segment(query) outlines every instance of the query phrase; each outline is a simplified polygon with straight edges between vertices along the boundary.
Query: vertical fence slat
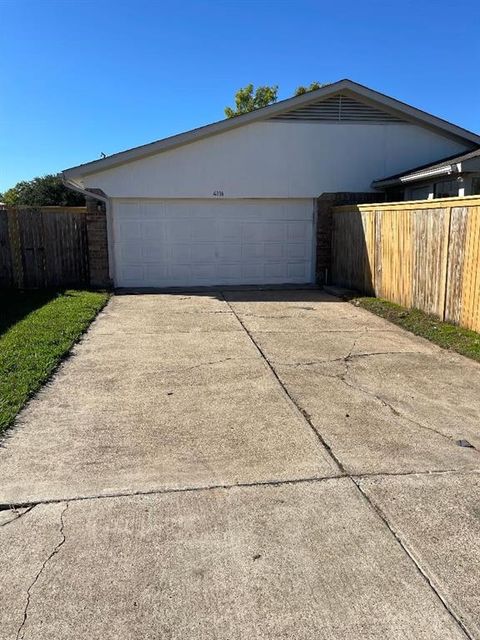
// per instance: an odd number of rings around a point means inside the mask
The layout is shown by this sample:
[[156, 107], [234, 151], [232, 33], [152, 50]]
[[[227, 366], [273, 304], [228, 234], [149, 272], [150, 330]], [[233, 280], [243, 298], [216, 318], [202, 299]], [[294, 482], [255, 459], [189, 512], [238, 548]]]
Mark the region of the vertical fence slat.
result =
[[13, 275], [12, 254], [10, 246], [8, 216], [7, 209], [0, 209], [0, 287], [5, 288], [9, 287], [13, 285]]
[[0, 286], [20, 288], [58, 287], [83, 285], [89, 285], [88, 252], [86, 225], [86, 208], [21, 207], [17, 208], [8, 207], [0, 210]]
[[331, 271], [334, 284], [358, 290], [365, 294], [371, 293], [407, 307], [415, 307], [449, 321], [480, 332], [480, 202], [469, 198], [459, 202], [460, 199], [444, 200], [390, 205], [354, 205], [334, 208], [332, 245], [334, 249]]

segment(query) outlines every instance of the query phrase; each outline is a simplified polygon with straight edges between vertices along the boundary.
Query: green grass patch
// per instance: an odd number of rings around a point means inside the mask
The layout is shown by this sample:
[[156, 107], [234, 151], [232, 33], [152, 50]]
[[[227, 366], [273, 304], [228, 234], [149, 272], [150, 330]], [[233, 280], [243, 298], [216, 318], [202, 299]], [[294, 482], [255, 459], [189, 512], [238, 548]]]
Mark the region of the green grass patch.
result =
[[109, 297], [107, 293], [85, 291], [69, 290], [61, 292], [38, 291], [32, 292], [0, 292], [0, 434], [11, 425], [16, 415], [26, 402], [41, 386], [49, 377], [60, 361], [87, 328], [93, 319], [106, 303]]
[[480, 362], [480, 334], [440, 320], [436, 317], [425, 313], [417, 309], [409, 309], [380, 298], [362, 297], [352, 300], [353, 304], [369, 311], [417, 335], [429, 340], [443, 348], [452, 350]]

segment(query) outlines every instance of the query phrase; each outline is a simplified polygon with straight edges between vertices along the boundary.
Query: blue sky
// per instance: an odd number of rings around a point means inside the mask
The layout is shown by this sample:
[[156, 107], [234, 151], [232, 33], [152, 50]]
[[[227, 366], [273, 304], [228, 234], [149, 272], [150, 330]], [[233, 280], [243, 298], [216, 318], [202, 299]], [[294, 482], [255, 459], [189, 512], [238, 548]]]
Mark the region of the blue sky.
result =
[[313, 81], [328, 82], [348, 77], [474, 131], [480, 132], [480, 41], [478, 34], [480, 3], [476, 0], [449, 2], [445, 0], [361, 1], [250, 0], [165, 2], [150, 0], [0, 0], [0, 22], [3, 26], [0, 41], [0, 192], [21, 180], [53, 172], [109, 154], [223, 118], [223, 108], [232, 102], [236, 89], [248, 83], [280, 85], [280, 98], [290, 97], [297, 85]]

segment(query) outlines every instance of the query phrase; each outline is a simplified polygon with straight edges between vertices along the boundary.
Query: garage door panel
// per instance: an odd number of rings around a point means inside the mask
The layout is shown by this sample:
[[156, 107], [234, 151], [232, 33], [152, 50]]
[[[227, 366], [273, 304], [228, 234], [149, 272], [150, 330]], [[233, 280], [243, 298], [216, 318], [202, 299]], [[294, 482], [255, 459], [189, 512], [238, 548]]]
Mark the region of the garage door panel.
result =
[[145, 264], [145, 279], [149, 282], [153, 282], [159, 280], [166, 280], [169, 276], [169, 269], [167, 265], [155, 263]]
[[216, 245], [217, 258], [221, 261], [226, 261], [230, 262], [235, 261], [241, 261], [242, 257], [242, 245], [237, 243], [230, 242], [226, 242], [222, 243], [218, 242]]
[[278, 262], [273, 262], [265, 265], [265, 271], [264, 273], [267, 278], [276, 278], [274, 279], [283, 278], [287, 278], [287, 264]]
[[187, 286], [191, 285], [295, 283], [310, 282], [312, 278], [313, 230], [313, 200], [228, 200], [223, 200], [157, 201], [113, 201], [113, 227], [115, 278], [116, 286], [150, 287]]
[[245, 222], [242, 226], [242, 242], [254, 242], [255, 240], [262, 239], [261, 235], [262, 227], [258, 222]]
[[265, 258], [272, 259], [279, 259], [285, 256], [285, 245], [277, 242], [278, 243], [264, 243], [264, 254]]
[[217, 281], [222, 282], [220, 281], [227, 282], [241, 278], [241, 263], [234, 264], [220, 264], [216, 265], [215, 273]]
[[250, 260], [260, 259], [264, 259], [264, 243], [247, 243], [242, 246], [242, 257], [246, 259], [252, 259]]
[[262, 224], [262, 239], [267, 242], [284, 242], [286, 237], [286, 227], [285, 222], [277, 222], [273, 221], [268, 224]]
[[137, 220], [125, 219], [122, 223], [122, 230], [124, 237], [128, 237], [131, 241], [138, 240], [142, 240], [142, 226]]
[[198, 263], [204, 263], [206, 262], [214, 264], [216, 257], [216, 250], [215, 243], [198, 242], [198, 243], [192, 245], [191, 260], [193, 264]]
[[139, 226], [141, 230], [141, 235], [144, 242], [164, 242], [166, 237], [166, 226], [165, 222], [161, 219], [147, 219], [140, 222], [136, 221], [135, 224]]
[[288, 243], [286, 246], [286, 254], [288, 258], [292, 259], [301, 259], [305, 254], [306, 246], [305, 248], [305, 243]]
[[304, 222], [289, 222], [287, 228], [287, 241], [295, 241], [306, 240], [309, 235], [309, 230], [308, 225]]
[[136, 241], [132, 240], [131, 244], [127, 243], [123, 243], [119, 246], [118, 251], [119, 256], [121, 264], [133, 264], [137, 263], [141, 265], [143, 261], [144, 254], [143, 247], [140, 241]]
[[184, 220], [169, 220], [166, 225], [166, 241], [169, 242], [187, 241], [192, 242], [191, 224], [186, 224]]
[[256, 264], [254, 263], [242, 265], [242, 279], [246, 282], [255, 282], [264, 278], [264, 265], [260, 263]]
[[120, 281], [124, 283], [122, 286], [139, 286], [135, 283], [137, 283], [144, 280], [145, 276], [144, 271], [144, 267], [140, 265], [134, 265], [130, 264], [127, 266], [120, 267], [118, 276]]
[[211, 240], [216, 237], [216, 229], [215, 220], [208, 218], [206, 219], [199, 219], [193, 220], [189, 222], [190, 228], [190, 233], [193, 239], [200, 242], [207, 241]]
[[308, 277], [306, 266], [304, 263], [297, 262], [299, 263], [287, 263], [287, 277], [290, 278], [301, 279]]

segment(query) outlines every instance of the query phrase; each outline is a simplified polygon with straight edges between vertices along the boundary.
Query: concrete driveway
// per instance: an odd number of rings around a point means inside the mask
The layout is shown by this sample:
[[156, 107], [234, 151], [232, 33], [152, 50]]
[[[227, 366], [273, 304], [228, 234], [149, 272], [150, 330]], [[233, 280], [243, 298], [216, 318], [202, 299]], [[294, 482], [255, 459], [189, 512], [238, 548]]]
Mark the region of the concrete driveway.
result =
[[223, 639], [353, 639], [480, 639], [480, 366], [442, 350], [350, 305], [316, 290], [287, 290], [115, 296], [53, 379], [22, 412], [0, 450], [0, 639]]

